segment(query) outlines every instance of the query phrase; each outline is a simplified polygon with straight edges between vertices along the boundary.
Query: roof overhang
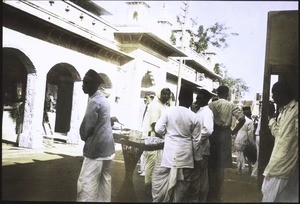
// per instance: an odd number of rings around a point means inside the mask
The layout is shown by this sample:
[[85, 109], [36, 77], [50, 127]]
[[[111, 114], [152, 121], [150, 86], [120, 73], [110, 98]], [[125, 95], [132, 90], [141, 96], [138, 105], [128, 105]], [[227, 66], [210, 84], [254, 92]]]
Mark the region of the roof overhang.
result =
[[115, 39], [119, 42], [124, 45], [129, 44], [140, 44], [165, 57], [186, 57], [186, 56], [182, 51], [165, 41], [159, 37], [150, 32], [140, 32], [136, 31], [138, 32], [115, 32], [114, 35]]
[[131, 2], [126, 2], [126, 4], [131, 5], [138, 5], [138, 4], [146, 6], [148, 8], [150, 8], [149, 4], [148, 4], [144, 1], [129, 1]]
[[[192, 89], [194, 93], [195, 92], [196, 93], [202, 86], [198, 84], [191, 81], [187, 80], [183, 78], [181, 78], [182, 81], [181, 82], [182, 86], [185, 86]], [[176, 83], [177, 85], [178, 77], [178, 76], [171, 73], [167, 73], [167, 79], [171, 81], [172, 83]]]
[[107, 15], [112, 15], [111, 13], [106, 10], [90, 0], [70, 0], [71, 2], [88, 11], [96, 15], [96, 16]]
[[[77, 33], [76, 34], [76, 29], [71, 30], [44, 20], [36, 16], [30, 14], [13, 6], [3, 3], [3, 12], [2, 16], [3, 20], [3, 26], [17, 31], [25, 34], [60, 46], [83, 53], [84, 54], [107, 61], [120, 66], [134, 59], [125, 53], [122, 52], [115, 48], [100, 43], [90, 38], [90, 39], [81, 35]], [[69, 24], [65, 26], [70, 26]]]
[[218, 75], [212, 71], [206, 68], [198, 62], [192, 59], [184, 59], [185, 63], [185, 65], [186, 65], [194, 69], [199, 72], [203, 72], [207, 75], [208, 75], [209, 78], [214, 79], [221, 79], [223, 78], [219, 75]]

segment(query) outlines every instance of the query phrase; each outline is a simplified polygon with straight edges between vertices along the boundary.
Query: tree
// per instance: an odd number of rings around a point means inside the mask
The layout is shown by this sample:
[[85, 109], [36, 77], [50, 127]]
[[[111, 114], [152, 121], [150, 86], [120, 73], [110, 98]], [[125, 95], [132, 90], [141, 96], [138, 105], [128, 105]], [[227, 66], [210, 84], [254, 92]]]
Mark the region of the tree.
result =
[[[186, 30], [187, 33], [189, 33], [190, 37], [189, 47], [198, 53], [202, 54], [206, 55], [205, 54], [208, 49], [210, 45], [217, 48], [223, 49], [229, 46], [227, 42], [227, 38], [232, 35], [232, 36], [236, 36], [239, 34], [234, 32], [230, 33], [226, 32], [230, 29], [223, 23], [218, 23], [217, 21], [214, 25], [208, 28], [204, 28], [204, 26], [200, 25], [196, 31], [196, 32], [191, 31], [193, 30]], [[190, 18], [190, 19], [192, 23], [192, 28], [194, 27], [198, 24], [196, 19]], [[177, 21], [182, 27], [183, 23], [183, 22], [179, 16], [177, 16]]]
[[[222, 76], [222, 79], [217, 79], [217, 82], [221, 85], [225, 85], [229, 87], [234, 96], [235, 97], [233, 98], [238, 100], [243, 97], [244, 93], [249, 91], [249, 88], [243, 80], [239, 78], [234, 78], [230, 76], [228, 76], [228, 72], [226, 68], [223, 64], [216, 63], [214, 68], [214, 72], [219, 75]], [[213, 92], [216, 92], [216, 90], [213, 90]]]
[[[226, 49], [229, 45], [227, 42], [228, 37], [232, 36], [236, 36], [239, 34], [232, 32], [230, 33], [228, 28], [225, 24], [216, 22], [210, 27], [206, 28], [202, 25], [198, 26], [198, 28], [195, 33], [191, 30], [185, 30], [190, 36], [189, 47], [196, 52], [205, 56], [210, 46], [220, 49]], [[244, 92], [248, 92], [249, 88], [243, 80], [239, 78], [234, 78], [227, 75], [227, 70], [223, 64], [216, 63], [214, 67], [214, 72], [223, 78], [215, 80], [221, 85], [227, 85], [231, 90], [234, 94], [235, 99], [239, 99], [243, 96]], [[197, 19], [190, 18], [192, 27], [197, 26]], [[177, 18], [177, 22], [182, 26], [183, 22], [178, 15]]]

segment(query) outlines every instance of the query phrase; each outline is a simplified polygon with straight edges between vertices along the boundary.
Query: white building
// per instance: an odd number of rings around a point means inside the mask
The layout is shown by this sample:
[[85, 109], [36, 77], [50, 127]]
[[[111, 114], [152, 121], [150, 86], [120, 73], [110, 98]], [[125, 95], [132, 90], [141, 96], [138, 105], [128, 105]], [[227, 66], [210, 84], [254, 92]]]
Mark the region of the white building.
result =
[[[183, 56], [184, 62], [182, 70], [182, 85], [190, 87], [194, 90], [204, 86], [212, 89], [213, 80], [220, 77], [213, 72], [208, 61], [189, 50], [181, 51], [177, 46], [173, 46], [167, 38], [168, 28], [172, 28], [166, 19], [155, 22], [150, 22], [147, 13], [150, 8], [146, 2], [128, 2], [127, 24], [113, 25], [105, 20], [102, 16], [111, 14], [94, 2], [89, 0], [81, 1], [72, 0], [68, 1], [29, 1], [21, 0], [17, 1], [3, 0], [3, 40], [2, 44], [3, 62], [3, 103], [2, 140], [16, 142], [20, 147], [35, 148], [43, 148], [43, 137], [52, 133], [70, 144], [78, 144], [80, 140], [78, 129], [84, 114], [88, 97], [82, 91], [82, 80], [85, 73], [90, 69], [96, 70], [105, 80], [104, 88], [112, 102], [115, 96], [120, 96], [120, 100], [124, 121], [122, 121], [128, 128], [137, 129], [140, 102], [145, 91], [150, 90], [158, 91], [161, 87], [169, 87], [175, 94], [178, 76], [179, 58]], [[151, 32], [151, 26], [163, 27], [160, 34]], [[14, 113], [19, 114], [19, 118]]]

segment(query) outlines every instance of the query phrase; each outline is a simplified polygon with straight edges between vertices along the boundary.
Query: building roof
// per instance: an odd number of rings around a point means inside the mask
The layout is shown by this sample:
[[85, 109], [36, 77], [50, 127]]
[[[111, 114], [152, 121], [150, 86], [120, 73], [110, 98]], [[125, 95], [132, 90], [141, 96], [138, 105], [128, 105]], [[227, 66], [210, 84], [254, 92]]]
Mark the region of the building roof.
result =
[[[89, 38], [82, 33], [86, 33], [84, 30], [74, 26], [71, 23], [62, 21], [61, 19], [56, 19], [55, 24], [50, 21], [46, 21], [36, 14], [36, 15], [29, 14], [28, 12], [19, 9], [4, 3], [3, 6], [3, 26], [7, 27], [33, 37], [47, 41], [50, 43], [56, 44], [67, 48], [105, 60], [118, 65], [122, 65], [134, 59], [125, 53], [121, 51], [116, 47], [112, 45], [110, 46], [106, 43], [95, 40], [96, 36], [93, 38]], [[42, 10], [40, 15], [45, 15]]]
[[90, 0], [70, 0], [71, 2], [88, 11], [92, 13], [97, 16], [106, 15], [112, 15], [111, 13], [106, 10]]
[[127, 31], [129, 32], [115, 32], [114, 35], [116, 40], [123, 44], [136, 44], [138, 43], [156, 52], [161, 54], [166, 57], [186, 57], [186, 55], [180, 50], [164, 40], [150, 32], [146, 32], [140, 31], [142, 32], [136, 31], [131, 32]]
[[201, 64], [196, 60], [192, 59], [183, 59], [185, 60], [185, 64], [190, 67], [194, 68], [196, 71], [201, 72], [205, 72], [210, 78], [217, 79], [221, 79], [222, 77], [214, 72], [207, 68]]

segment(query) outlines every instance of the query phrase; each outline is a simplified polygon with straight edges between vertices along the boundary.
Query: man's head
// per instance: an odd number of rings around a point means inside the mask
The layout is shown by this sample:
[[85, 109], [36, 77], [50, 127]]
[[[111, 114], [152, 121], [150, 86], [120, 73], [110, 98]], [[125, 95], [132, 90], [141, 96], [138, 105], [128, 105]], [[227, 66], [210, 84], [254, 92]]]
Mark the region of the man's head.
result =
[[288, 104], [294, 97], [294, 94], [292, 90], [288, 84], [280, 81], [275, 83], [272, 88], [272, 97], [274, 101], [278, 106], [279, 107], [281, 107]]
[[192, 89], [182, 86], [180, 90], [179, 96], [178, 98], [180, 107], [181, 106], [183, 106], [188, 108], [192, 105], [193, 99], [193, 93]]
[[244, 106], [246, 107], [242, 107], [243, 113], [244, 115], [251, 119], [252, 114], [251, 109], [249, 106]]
[[150, 94], [146, 94], [144, 97], [144, 104], [148, 105], [150, 102], [151, 101]]
[[98, 89], [100, 85], [101, 84], [105, 82], [103, 80], [97, 72], [91, 69], [85, 74], [83, 81], [83, 85], [82, 86], [83, 92], [90, 95], [90, 96], [94, 94]]
[[170, 100], [171, 94], [171, 90], [168, 88], [163, 88], [160, 93], [160, 97], [159, 100], [164, 104], [165, 104]]
[[197, 106], [202, 107], [208, 104], [208, 101], [215, 95], [213, 94], [207, 90], [205, 89], [200, 89], [197, 94], [196, 101]]
[[229, 87], [225, 86], [226, 85], [222, 85], [217, 88], [217, 93], [219, 98], [227, 99], [229, 95]]

